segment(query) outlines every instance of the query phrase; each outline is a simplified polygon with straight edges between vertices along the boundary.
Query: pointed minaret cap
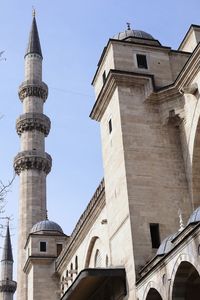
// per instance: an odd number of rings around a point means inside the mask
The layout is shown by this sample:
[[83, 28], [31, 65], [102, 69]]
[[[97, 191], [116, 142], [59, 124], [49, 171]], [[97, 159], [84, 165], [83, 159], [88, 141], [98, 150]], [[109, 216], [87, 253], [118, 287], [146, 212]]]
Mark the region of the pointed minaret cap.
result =
[[35, 9], [33, 12], [33, 18], [31, 30], [30, 32], [28, 45], [25, 56], [31, 53], [40, 55], [42, 58], [42, 53], [40, 43], [38, 31], [37, 26], [35, 15]]
[[13, 261], [12, 249], [10, 236], [9, 223], [7, 226], [6, 234], [4, 242], [3, 252], [2, 253], [2, 257], [1, 261], [10, 261], [14, 262]]

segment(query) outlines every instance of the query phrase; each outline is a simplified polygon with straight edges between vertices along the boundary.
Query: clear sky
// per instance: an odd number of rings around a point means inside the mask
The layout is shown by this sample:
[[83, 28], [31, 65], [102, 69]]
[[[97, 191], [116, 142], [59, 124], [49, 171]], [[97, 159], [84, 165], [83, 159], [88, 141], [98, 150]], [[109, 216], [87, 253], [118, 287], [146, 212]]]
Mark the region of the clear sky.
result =
[[[115, 34], [126, 29], [126, 22], [130, 22], [133, 29], [141, 29], [151, 34], [164, 45], [177, 49], [186, 32], [191, 24], [200, 24], [200, 0], [185, 1], [181, 0], [150, 0], [141, 1], [127, 0], [76, 0], [72, 1], [62, 0], [2, 0], [0, 8], [0, 51], [5, 50], [6, 61], [0, 61], [0, 133], [1, 137], [0, 150], [0, 178], [5, 184], [13, 177], [13, 158], [19, 150], [20, 142], [15, 130], [15, 120], [22, 112], [22, 106], [17, 94], [19, 84], [24, 80], [24, 56], [32, 19], [32, 5], [36, 10], [36, 15], [43, 55], [43, 80], [49, 85], [49, 96], [45, 104], [45, 114], [51, 118], [52, 126], [50, 134], [46, 140], [46, 151], [53, 157], [53, 168], [47, 179], [47, 196], [49, 219], [59, 223], [66, 234], [70, 234], [80, 215], [91, 198], [103, 175], [100, 140], [99, 124], [88, 117], [95, 99], [91, 82], [101, 53], [109, 38]], [[18, 178], [16, 178], [7, 197], [6, 214], [14, 216], [11, 225], [14, 248], [16, 254], [18, 187]]]

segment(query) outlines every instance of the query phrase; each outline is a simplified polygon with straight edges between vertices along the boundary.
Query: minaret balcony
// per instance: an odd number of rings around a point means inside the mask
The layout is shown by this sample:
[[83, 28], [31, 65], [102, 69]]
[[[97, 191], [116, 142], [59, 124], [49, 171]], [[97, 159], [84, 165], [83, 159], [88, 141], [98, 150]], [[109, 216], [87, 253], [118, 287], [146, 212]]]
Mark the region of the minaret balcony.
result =
[[48, 96], [48, 87], [44, 82], [33, 80], [28, 80], [26, 81], [25, 81], [20, 85], [18, 93], [20, 99], [23, 103], [23, 100], [27, 97], [36, 97], [40, 98], [45, 102]]
[[5, 280], [1, 280], [0, 283], [0, 292], [4, 292], [13, 293], [16, 291], [17, 286], [17, 282], [12, 280], [7, 279]]
[[44, 133], [45, 136], [48, 136], [50, 130], [51, 124], [50, 119], [45, 115], [41, 113], [27, 113], [23, 114], [17, 119], [16, 124], [16, 130], [19, 136], [25, 131], [30, 131], [37, 130], [43, 133]]
[[25, 170], [35, 169], [36, 170], [45, 172], [47, 175], [51, 170], [52, 163], [52, 159], [51, 157], [48, 153], [44, 153], [36, 150], [31, 150], [27, 151], [23, 151], [17, 154], [17, 155], [14, 160], [14, 167], [15, 171], [19, 176], [21, 172]]

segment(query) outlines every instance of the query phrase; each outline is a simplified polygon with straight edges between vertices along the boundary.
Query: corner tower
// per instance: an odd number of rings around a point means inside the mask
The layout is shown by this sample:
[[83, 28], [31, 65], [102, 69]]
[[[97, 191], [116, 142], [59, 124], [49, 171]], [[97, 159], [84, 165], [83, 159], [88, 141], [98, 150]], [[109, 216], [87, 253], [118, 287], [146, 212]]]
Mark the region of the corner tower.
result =
[[19, 97], [23, 105], [23, 114], [17, 119], [16, 126], [17, 132], [21, 139], [21, 150], [14, 159], [14, 166], [15, 172], [20, 176], [19, 222], [18, 260], [18, 288], [17, 295], [18, 299], [23, 300], [27, 299], [27, 281], [23, 270], [26, 258], [24, 249], [27, 238], [33, 225], [46, 218], [46, 175], [50, 172], [52, 163], [50, 155], [45, 152], [45, 138], [48, 134], [50, 129], [50, 121], [48, 117], [43, 114], [43, 105], [48, 95], [48, 87], [42, 80], [42, 60], [43, 60], [39, 37], [36, 22], [35, 14], [34, 12], [27, 50], [25, 54], [25, 79], [19, 88]]
[[14, 294], [16, 290], [17, 284], [13, 279], [13, 259], [11, 241], [10, 236], [9, 225], [7, 225], [6, 235], [5, 237], [3, 250], [2, 254], [1, 265], [1, 271], [0, 290], [0, 299], [5, 300], [12, 300], [13, 298], [13, 294]]
[[[100, 122], [104, 171], [106, 203], [108, 223], [108, 233], [110, 241], [111, 265], [125, 265], [129, 286], [129, 299], [136, 299], [135, 283], [143, 266], [155, 255], [161, 240], [177, 231], [179, 227], [177, 213], [180, 207], [183, 213], [184, 222], [190, 214], [191, 208], [180, 139], [181, 127], [183, 125], [181, 111], [173, 111], [177, 104], [171, 105], [172, 101], [176, 103], [182, 103], [182, 95], [175, 89], [158, 97], [154, 97], [157, 91], [173, 84], [189, 57], [188, 53], [170, 50], [171, 48], [162, 46], [159, 41], [155, 39], [149, 34], [140, 30], [132, 30], [128, 25], [128, 29], [114, 36], [114, 38], [109, 40], [100, 59], [93, 81], [96, 97], [96, 101], [90, 115], [92, 119]], [[119, 241], [126, 246], [119, 251]]]

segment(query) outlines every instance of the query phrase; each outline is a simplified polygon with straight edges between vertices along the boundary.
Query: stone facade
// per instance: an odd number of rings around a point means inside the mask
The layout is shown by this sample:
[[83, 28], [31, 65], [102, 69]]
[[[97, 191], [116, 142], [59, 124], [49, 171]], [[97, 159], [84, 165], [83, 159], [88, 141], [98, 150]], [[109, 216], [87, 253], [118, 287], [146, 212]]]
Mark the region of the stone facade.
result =
[[[199, 124], [200, 106], [199, 102], [200, 76], [199, 70], [200, 54], [200, 27], [192, 24], [178, 50], [173, 50], [169, 47], [162, 46], [160, 42], [145, 32], [128, 29], [108, 41], [100, 60], [93, 81], [96, 101], [89, 116], [100, 123], [104, 172], [104, 177], [69, 238], [65, 236], [58, 224], [45, 219], [46, 209], [46, 176], [51, 170], [51, 157], [45, 152], [44, 139], [50, 131], [50, 120], [43, 113], [43, 105], [48, 95], [48, 88], [42, 81], [42, 57], [36, 25], [34, 17], [32, 32], [37, 35], [35, 48], [30, 44], [25, 59], [25, 82], [20, 86], [19, 95], [24, 107], [23, 113], [17, 121], [16, 128], [21, 140], [21, 152], [16, 156], [14, 164], [15, 170], [20, 177], [20, 233], [18, 268], [19, 300], [38, 300], [42, 298], [67, 300], [104, 299], [154, 300], [169, 299], [178, 299], [195, 300], [200, 291], [200, 273], [199, 266], [200, 241], [199, 236], [200, 212], [199, 208], [200, 178], [199, 148], [200, 143]], [[196, 208], [193, 218], [187, 223], [190, 216]], [[179, 287], [180, 279], [184, 283]], [[183, 223], [187, 225], [183, 230]], [[192, 280], [196, 283], [194, 287]]]
[[[155, 261], [159, 260], [156, 255], [157, 247], [152, 244], [151, 225], [158, 225], [159, 231], [159, 236], [161, 240], [178, 231], [179, 225], [178, 211], [181, 210], [185, 224], [193, 210], [199, 206], [198, 168], [197, 155], [195, 159], [195, 144], [198, 152], [198, 132], [197, 127], [199, 116], [197, 103], [198, 91], [198, 75], [195, 79], [191, 74], [199, 58], [196, 51], [196, 62], [192, 54], [184, 51], [189, 49], [183, 41], [185, 48], [174, 51], [168, 47], [164, 47], [157, 41], [147, 43], [134, 37], [127, 40], [110, 39], [99, 63], [93, 82], [95, 88], [96, 102], [91, 113], [91, 117], [100, 122], [104, 168], [106, 227], [93, 237], [91, 241], [87, 241], [90, 233], [83, 235], [84, 239], [77, 250], [73, 248], [73, 258], [68, 260], [62, 257], [58, 258], [62, 293], [69, 290], [72, 279], [67, 277], [72, 264], [78, 256], [82, 270], [86, 261], [85, 249], [91, 250], [92, 263], [88, 266], [95, 267], [95, 255], [102, 253], [105, 257], [106, 252], [105, 233], [107, 237], [109, 264], [102, 267], [125, 267], [127, 282], [127, 296], [123, 299], [154, 299], [155, 294], [148, 293], [151, 286], [150, 282], [154, 282], [157, 287], [161, 286], [160, 268], [173, 268], [176, 258], [168, 265], [168, 260], [162, 259], [155, 272], [154, 279], [151, 270], [154, 266], [149, 263], [148, 276], [141, 273], [147, 263], [155, 256]], [[193, 257], [187, 262], [197, 261], [196, 250], [180, 238], [179, 243], [185, 245], [183, 253], [177, 245], [177, 255], [183, 257]], [[176, 299], [175, 291], [172, 298], [173, 281], [170, 294], [158, 291], [163, 299]], [[138, 54], [146, 58], [147, 68], [139, 68], [138, 63]], [[197, 42], [199, 27], [190, 27]], [[93, 228], [97, 228], [101, 221], [97, 219], [93, 224]], [[196, 242], [192, 241], [193, 246], [198, 243], [198, 237]], [[122, 248], [118, 245], [127, 245]], [[195, 160], [195, 165], [190, 164]], [[194, 64], [192, 68], [192, 59]]]

